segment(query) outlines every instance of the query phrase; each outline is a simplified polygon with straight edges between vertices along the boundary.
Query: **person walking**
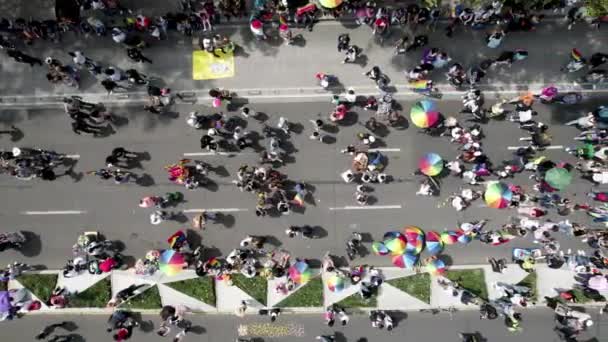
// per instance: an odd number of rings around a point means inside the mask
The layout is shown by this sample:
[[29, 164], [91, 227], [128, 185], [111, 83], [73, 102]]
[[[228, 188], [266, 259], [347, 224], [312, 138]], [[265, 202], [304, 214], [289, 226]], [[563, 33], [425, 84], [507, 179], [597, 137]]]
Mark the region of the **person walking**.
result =
[[16, 62], [30, 64], [31, 68], [32, 67], [36, 64], [43, 65], [42, 60], [38, 58], [28, 55], [18, 50], [14, 49], [11, 49], [7, 51], [7, 55], [15, 60]]
[[132, 60], [135, 62], [142, 63], [148, 63], [152, 64], [152, 60], [151, 60], [143, 55], [140, 49], [136, 48], [130, 48], [128, 49], [127, 50], [127, 56]]

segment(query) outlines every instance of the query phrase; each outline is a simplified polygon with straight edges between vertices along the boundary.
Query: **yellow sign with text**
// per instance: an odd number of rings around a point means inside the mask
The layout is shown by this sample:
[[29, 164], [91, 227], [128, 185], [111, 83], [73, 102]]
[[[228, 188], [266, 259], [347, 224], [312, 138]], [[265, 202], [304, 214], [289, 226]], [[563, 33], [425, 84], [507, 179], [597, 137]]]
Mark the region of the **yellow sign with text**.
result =
[[202, 50], [194, 51], [192, 59], [193, 63], [193, 80], [204, 80], [226, 78], [234, 76], [235, 72], [234, 57], [233, 52], [223, 53], [219, 49], [215, 51], [219, 57], [215, 56], [211, 53]]

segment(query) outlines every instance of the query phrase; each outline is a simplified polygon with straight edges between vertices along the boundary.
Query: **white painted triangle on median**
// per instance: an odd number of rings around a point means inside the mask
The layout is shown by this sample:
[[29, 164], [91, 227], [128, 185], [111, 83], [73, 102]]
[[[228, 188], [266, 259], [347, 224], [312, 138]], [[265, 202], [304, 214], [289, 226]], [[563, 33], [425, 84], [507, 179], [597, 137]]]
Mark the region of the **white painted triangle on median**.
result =
[[301, 287], [299, 286], [291, 292], [286, 294], [281, 291], [277, 291], [275, 290], [278, 285], [282, 283], [285, 284], [287, 281], [287, 276], [282, 276], [284, 277], [269, 279], [268, 282], [268, 307], [273, 307], [274, 306], [297, 291]]
[[[150, 285], [150, 287], [156, 284], [153, 278], [147, 277], [143, 277], [140, 275], [135, 274], [134, 270], [129, 270], [127, 271], [113, 271], [111, 276], [112, 294], [113, 298], [116, 294], [116, 293], [132, 285]], [[141, 293], [148, 288], [142, 288], [137, 291]]]
[[545, 264], [538, 264], [535, 268], [537, 275], [537, 296], [540, 301], [544, 301], [544, 297], [553, 297], [559, 294], [555, 289], [560, 289], [565, 290], [572, 289], [577, 282], [574, 277], [575, 276], [575, 272], [567, 268], [559, 269], [554, 269], [550, 268]]
[[162, 284], [157, 285], [161, 299], [161, 301], [163, 306], [168, 305], [175, 306], [182, 305], [186, 307], [191, 311], [214, 312], [216, 311], [216, 308], [197, 299], [174, 289], [166, 285]]
[[218, 311], [223, 312], [234, 312], [240, 305], [243, 300], [247, 302], [247, 307], [258, 309], [264, 308], [264, 305], [260, 303], [252, 297], [235, 285], [229, 285], [225, 282], [227, 281], [217, 280], [215, 281], [216, 301], [216, 306]]
[[77, 276], [68, 278], [64, 277], [62, 273], [58, 276], [57, 286], [63, 287], [70, 293], [81, 293], [107, 277], [111, 276], [111, 273], [93, 274], [88, 273], [90, 272], [85, 272]]
[[524, 279], [529, 273], [528, 273], [522, 269], [517, 265], [511, 264], [505, 269], [503, 269], [502, 273], [493, 272], [491, 266], [483, 266], [487, 288], [488, 288], [488, 295], [490, 300], [497, 299], [502, 296], [502, 291], [498, 291], [494, 285], [498, 282], [501, 282], [509, 284], [514, 285], [518, 283]]
[[430, 308], [430, 304], [426, 303], [399, 289], [385, 282], [381, 286], [377, 300], [378, 307], [384, 310], [416, 310]]

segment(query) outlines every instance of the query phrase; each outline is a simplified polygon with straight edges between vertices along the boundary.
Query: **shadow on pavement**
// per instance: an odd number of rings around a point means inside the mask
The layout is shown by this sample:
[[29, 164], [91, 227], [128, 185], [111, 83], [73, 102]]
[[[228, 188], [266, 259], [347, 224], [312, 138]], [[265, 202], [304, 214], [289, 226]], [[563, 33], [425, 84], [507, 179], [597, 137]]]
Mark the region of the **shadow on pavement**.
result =
[[42, 245], [41, 239], [39, 235], [33, 232], [29, 231], [21, 231], [26, 240], [26, 242], [21, 249], [22, 254], [27, 257], [34, 257], [39, 255], [41, 251]]

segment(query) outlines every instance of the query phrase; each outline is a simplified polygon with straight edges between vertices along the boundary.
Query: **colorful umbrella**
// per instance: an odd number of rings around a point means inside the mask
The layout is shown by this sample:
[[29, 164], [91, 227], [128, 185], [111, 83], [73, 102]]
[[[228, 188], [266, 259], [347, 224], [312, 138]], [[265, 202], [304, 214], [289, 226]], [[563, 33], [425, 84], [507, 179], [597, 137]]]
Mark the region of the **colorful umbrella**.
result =
[[507, 207], [511, 201], [512, 197], [512, 192], [506, 184], [499, 182], [492, 182], [487, 185], [484, 197], [486, 204], [490, 207], [499, 209]]
[[444, 165], [444, 161], [438, 154], [434, 153], [428, 153], [419, 159], [418, 167], [422, 173], [428, 176], [435, 176], [441, 173], [443, 169]]
[[325, 8], [331, 9], [335, 8], [339, 6], [343, 3], [343, 0], [319, 0], [320, 5]]
[[424, 233], [420, 228], [412, 226], [404, 227], [404, 234], [407, 240], [406, 251], [413, 254], [419, 254], [423, 250], [424, 246], [424, 237], [425, 237]]
[[468, 234], [464, 234], [464, 232], [462, 232], [460, 236], [457, 239], [458, 242], [462, 244], [467, 244], [471, 242], [472, 241], [472, 237]]
[[384, 244], [388, 250], [389, 250], [392, 255], [397, 255], [402, 254], [405, 250], [407, 242], [406, 238], [403, 234], [399, 234], [399, 235], [388, 239], [384, 241]]
[[400, 232], [396, 231], [388, 231], [390, 232], [386, 232], [383, 236], [383, 240], [387, 240], [402, 235]]
[[169, 276], [173, 276], [181, 272], [187, 264], [184, 255], [176, 251], [172, 250], [164, 250], [161, 255], [159, 259], [159, 269], [165, 274]]
[[384, 245], [384, 243], [378, 241], [374, 241], [371, 246], [373, 251], [376, 255], [386, 255], [390, 253], [389, 249]]
[[400, 255], [393, 256], [392, 261], [393, 264], [398, 267], [403, 268], [413, 268], [416, 264], [418, 260], [418, 255], [409, 253], [408, 254], [407, 252]]
[[434, 231], [427, 231], [425, 237], [425, 244], [427, 252], [432, 255], [436, 255], [440, 253], [443, 249], [444, 244], [439, 233]]
[[565, 188], [571, 183], [572, 179], [572, 174], [568, 170], [564, 168], [557, 167], [551, 169], [546, 172], [545, 177], [545, 182], [550, 186], [555, 189], [559, 190], [563, 190]]
[[440, 115], [436, 108], [435, 103], [429, 100], [423, 100], [416, 103], [411, 109], [410, 113], [410, 117], [412, 121], [416, 126], [420, 128], [424, 128], [433, 127], [439, 121]]
[[341, 292], [346, 286], [344, 279], [345, 278], [339, 277], [340, 276], [333, 274], [327, 281], [327, 285], [328, 289], [332, 292]]
[[297, 261], [294, 265], [290, 266], [289, 271], [288, 269], [289, 278], [293, 280], [294, 282], [299, 284], [303, 284], [309, 281], [312, 275], [312, 273], [307, 263], [303, 261]]
[[597, 291], [604, 291], [608, 290], [608, 279], [606, 279], [606, 276], [602, 275], [597, 275], [590, 278], [589, 277], [588, 283], [588, 287]]
[[426, 266], [428, 272], [434, 275], [439, 275], [443, 274], [446, 270], [446, 267], [444, 262], [440, 259], [435, 258], [430, 261]]
[[441, 233], [441, 238], [442, 242], [446, 245], [451, 245], [455, 244], [458, 240], [460, 233], [457, 231], [445, 231]]

